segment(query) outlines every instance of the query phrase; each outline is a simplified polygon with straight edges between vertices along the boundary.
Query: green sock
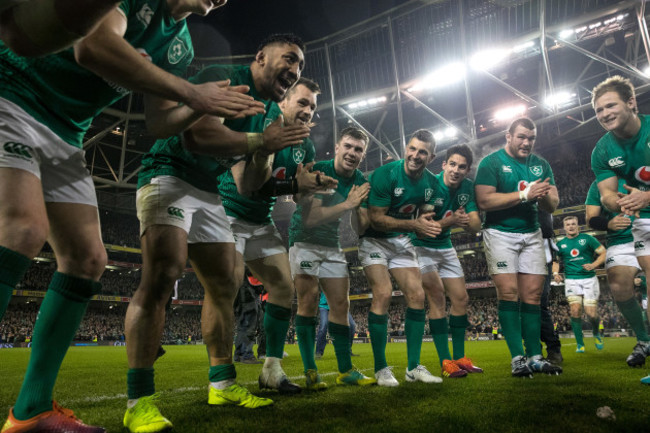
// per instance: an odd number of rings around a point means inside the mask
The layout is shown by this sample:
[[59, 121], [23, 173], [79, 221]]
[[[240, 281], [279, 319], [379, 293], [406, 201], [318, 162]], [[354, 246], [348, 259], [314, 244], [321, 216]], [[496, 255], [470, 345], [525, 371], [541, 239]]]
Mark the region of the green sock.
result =
[[439, 357], [440, 365], [442, 365], [443, 360], [451, 360], [451, 354], [449, 350], [448, 337], [448, 325], [447, 318], [445, 317], [438, 319], [430, 319], [429, 322], [430, 331]]
[[650, 341], [650, 337], [647, 332], [644, 324], [643, 313], [640, 305], [634, 297], [633, 297], [626, 301], [617, 301], [616, 303], [619, 309], [635, 333], [638, 341]]
[[310, 369], [317, 370], [314, 355], [317, 318], [316, 316], [312, 317], [307, 317], [299, 315], [296, 315], [295, 322], [296, 333], [298, 340], [298, 344], [305, 372]]
[[464, 350], [466, 329], [469, 324], [466, 314], [461, 316], [450, 315], [449, 321], [449, 325], [452, 337], [453, 359], [456, 360], [463, 358], [465, 355]]
[[577, 345], [585, 346], [584, 345], [584, 343], [582, 327], [582, 319], [580, 318], [573, 318], [572, 316], [571, 321], [572, 329], [575, 336]]
[[417, 309], [407, 308], [405, 320], [405, 331], [407, 342], [407, 348], [408, 370], [414, 370], [420, 363], [421, 349], [426, 317], [426, 313], [424, 309]]
[[594, 337], [599, 335], [599, 327], [600, 319], [599, 315], [594, 317], [588, 317], [590, 323], [592, 327]]
[[522, 337], [521, 322], [518, 302], [499, 300], [498, 307], [499, 320], [504, 338], [512, 357], [520, 356], [524, 356], [524, 350], [522, 342]]
[[284, 347], [290, 323], [291, 313], [291, 309], [283, 307], [267, 302], [264, 320], [264, 326], [266, 335], [267, 349], [266, 356], [282, 359], [284, 352]]
[[7, 248], [0, 246], [0, 322], [5, 313], [15, 287], [22, 279], [30, 265], [31, 261], [28, 257]]
[[89, 300], [94, 294], [99, 292], [100, 283], [91, 280], [79, 278], [56, 272], [53, 277], [39, 311], [34, 328], [31, 354], [27, 370], [18, 398], [14, 407], [14, 413], [17, 419], [25, 420], [44, 412], [52, 409], [52, 391], [62, 362], [83, 317]]
[[350, 327], [348, 326], [335, 323], [328, 321], [328, 330], [333, 339], [333, 343], [338, 365], [338, 371], [341, 373], [345, 373], [352, 369], [350, 338]]
[[376, 372], [388, 366], [385, 354], [385, 350], [387, 342], [388, 326], [388, 315], [379, 315], [369, 312], [368, 323], [369, 334], [371, 339], [371, 344], [373, 352], [375, 372]]
[[209, 382], [218, 382], [226, 380], [233, 380], [237, 378], [236, 369], [234, 364], [224, 364], [222, 365], [210, 366], [209, 371]]
[[541, 339], [541, 309], [540, 305], [530, 304], [522, 302], [520, 306], [521, 310], [521, 331], [524, 342], [526, 354], [529, 357], [542, 354]]
[[148, 368], [133, 368], [128, 370], [127, 375], [127, 393], [128, 399], [137, 399], [141, 397], [149, 396], [155, 394], [154, 375], [154, 367]]

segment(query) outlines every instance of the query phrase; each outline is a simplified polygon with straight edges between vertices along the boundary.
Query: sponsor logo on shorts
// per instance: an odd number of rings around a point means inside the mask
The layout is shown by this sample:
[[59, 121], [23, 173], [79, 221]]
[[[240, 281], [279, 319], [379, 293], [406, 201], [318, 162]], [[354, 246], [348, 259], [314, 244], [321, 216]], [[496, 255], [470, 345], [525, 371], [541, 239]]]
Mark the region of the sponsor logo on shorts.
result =
[[301, 261], [300, 264], [300, 268], [303, 269], [309, 269], [313, 268], [313, 263], [310, 261]]
[[641, 250], [645, 248], [644, 242], [642, 241], [636, 241], [634, 244], [634, 249], [637, 250]]
[[625, 165], [625, 161], [623, 161], [622, 156], [618, 156], [614, 158], [613, 158], [608, 161], [608, 165], [613, 168], [618, 167]]
[[635, 179], [642, 183], [647, 184], [645, 185], [650, 185], [650, 167], [648, 166], [645, 166], [641, 167], [635, 171]]
[[33, 157], [32, 155], [33, 149], [29, 146], [21, 143], [15, 142], [6, 142], [3, 146], [4, 151], [8, 153], [10, 156], [22, 159], [27, 161], [31, 161]]
[[512, 173], [512, 168], [510, 166], [506, 165], [502, 165], [502, 172], [505, 173]]
[[462, 193], [464, 194], [458, 194], [458, 202], [459, 206], [463, 206], [467, 204], [469, 201], [469, 194]]
[[137, 19], [142, 23], [145, 28], [149, 26], [152, 16], [153, 18], [154, 12], [149, 5], [145, 3], [140, 10], [136, 15]]
[[370, 253], [369, 255], [370, 259], [381, 259], [381, 253], [374, 252], [376, 253]]
[[497, 261], [497, 268], [500, 269], [504, 269], [508, 267], [507, 262], [503, 261], [499, 261], [498, 263]]
[[610, 264], [610, 263], [614, 262], [614, 257], [611, 257], [606, 260], [606, 264]]
[[292, 155], [293, 159], [296, 164], [298, 164], [302, 163], [304, 159], [306, 154], [305, 150], [299, 147], [297, 148], [293, 148]]
[[179, 208], [171, 206], [167, 208], [167, 213], [171, 216], [181, 219], [184, 219], [184, 209]]
[[529, 168], [531, 172], [534, 176], [541, 176], [543, 171], [543, 169], [541, 165], [536, 165], [538, 166], [533, 166], [529, 167]]
[[404, 188], [398, 187], [397, 186], [394, 190], [394, 196], [396, 197], [400, 197], [404, 192]]
[[183, 41], [176, 36], [170, 45], [167, 53], [168, 55], [168, 60], [170, 64], [177, 64], [188, 54], [189, 50], [184, 41]]

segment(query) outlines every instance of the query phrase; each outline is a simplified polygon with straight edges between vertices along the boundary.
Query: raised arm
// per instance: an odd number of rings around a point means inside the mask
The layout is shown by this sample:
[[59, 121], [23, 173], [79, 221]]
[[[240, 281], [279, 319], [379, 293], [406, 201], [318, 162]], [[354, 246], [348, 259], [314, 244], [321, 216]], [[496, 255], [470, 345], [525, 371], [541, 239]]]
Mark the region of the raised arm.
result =
[[310, 205], [305, 221], [305, 226], [309, 228], [321, 225], [332, 221], [336, 221], [346, 211], [358, 208], [363, 201], [367, 198], [370, 188], [367, 182], [362, 185], [353, 185], [345, 201], [333, 206], [322, 206], [322, 199], [313, 198]]

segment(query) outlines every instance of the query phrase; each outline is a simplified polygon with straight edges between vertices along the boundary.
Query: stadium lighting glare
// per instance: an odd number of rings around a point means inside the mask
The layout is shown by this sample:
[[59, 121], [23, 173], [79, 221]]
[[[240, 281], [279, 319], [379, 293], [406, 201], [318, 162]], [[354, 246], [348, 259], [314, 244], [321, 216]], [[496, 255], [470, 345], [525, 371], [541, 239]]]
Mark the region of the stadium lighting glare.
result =
[[643, 74], [649, 77], [650, 77], [650, 65], [648, 66], [646, 66], [642, 71]]
[[437, 141], [439, 141], [443, 139], [444, 137], [444, 133], [439, 131], [438, 131], [434, 133], [434, 139]]
[[448, 127], [450, 128], [445, 129], [444, 134], [446, 137], [451, 138], [455, 137], [456, 136], [458, 132], [456, 128], [452, 127]]
[[529, 41], [522, 44], [515, 46], [512, 51], [516, 53], [519, 53], [529, 48], [532, 48], [535, 44], [535, 42], [533, 41]]
[[515, 105], [502, 108], [496, 111], [494, 115], [495, 120], [499, 120], [499, 121], [512, 119], [518, 116], [523, 115], [526, 111], [526, 106], [522, 104], [517, 104], [519, 105]]
[[465, 76], [465, 68], [463, 64], [459, 62], [453, 62], [437, 69], [433, 72], [425, 77], [413, 86], [408, 89], [409, 92], [414, 92], [444, 87], [458, 82], [463, 80]]
[[470, 60], [470, 66], [475, 69], [484, 70], [490, 69], [498, 64], [507, 58], [510, 54], [510, 50], [501, 48], [492, 49], [479, 52], [473, 55]]
[[364, 108], [376, 106], [385, 103], [388, 99], [384, 96], [375, 98], [371, 98], [353, 103], [349, 104], [348, 108], [352, 110], [359, 108]]
[[559, 33], [559, 37], [563, 39], [567, 38], [573, 35], [576, 32], [572, 29], [566, 29], [568, 30], [564, 30]]
[[561, 91], [554, 94], [548, 95], [545, 99], [545, 105], [551, 107], [555, 107], [563, 105], [568, 103], [577, 95], [574, 93], [570, 93], [566, 91]]

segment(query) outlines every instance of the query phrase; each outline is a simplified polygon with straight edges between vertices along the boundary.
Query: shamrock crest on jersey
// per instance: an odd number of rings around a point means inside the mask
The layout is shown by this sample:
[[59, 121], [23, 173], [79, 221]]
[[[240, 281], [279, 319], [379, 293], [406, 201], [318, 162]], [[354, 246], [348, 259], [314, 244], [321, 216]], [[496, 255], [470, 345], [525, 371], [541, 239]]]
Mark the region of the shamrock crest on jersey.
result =
[[529, 168], [531, 172], [534, 176], [541, 176], [543, 172], [543, 167], [540, 165], [536, 165], [534, 166], [530, 166]]
[[579, 244], [584, 246], [586, 243], [586, 239], [580, 239], [579, 242]]
[[458, 194], [457, 198], [459, 206], [464, 206], [469, 202], [470, 196], [471, 195], [464, 193], [460, 193], [462, 194]]
[[292, 156], [295, 163], [298, 164], [302, 163], [305, 157], [306, 153], [301, 147], [292, 147]]
[[168, 59], [169, 63], [173, 65], [178, 63], [188, 54], [189, 50], [187, 46], [184, 41], [177, 37], [176, 36], [169, 46], [168, 53]]

